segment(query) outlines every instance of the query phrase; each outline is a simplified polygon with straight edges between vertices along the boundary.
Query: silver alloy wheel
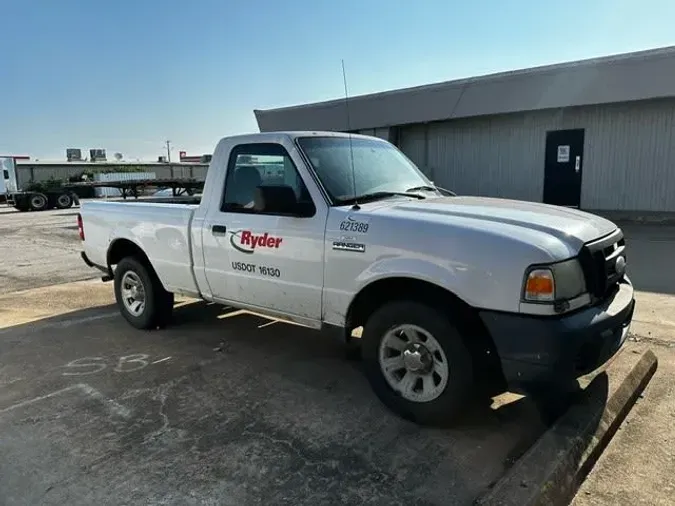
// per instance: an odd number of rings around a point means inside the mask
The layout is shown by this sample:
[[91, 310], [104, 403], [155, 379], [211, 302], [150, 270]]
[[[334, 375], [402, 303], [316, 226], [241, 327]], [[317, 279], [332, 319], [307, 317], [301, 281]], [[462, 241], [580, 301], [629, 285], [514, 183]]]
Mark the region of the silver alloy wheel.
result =
[[406, 400], [420, 403], [429, 402], [437, 398], [445, 390], [449, 377], [449, 366], [447, 358], [439, 342], [426, 330], [416, 325], [404, 324], [391, 329], [385, 334], [380, 343], [378, 358], [381, 370], [388, 384]]
[[58, 195], [57, 202], [60, 207], [67, 207], [69, 206], [71, 202], [71, 198], [70, 196], [65, 194]]
[[129, 313], [136, 317], [140, 316], [143, 312], [145, 308], [145, 290], [142, 282], [138, 274], [132, 271], [127, 271], [122, 277], [120, 290], [123, 302], [125, 307]]

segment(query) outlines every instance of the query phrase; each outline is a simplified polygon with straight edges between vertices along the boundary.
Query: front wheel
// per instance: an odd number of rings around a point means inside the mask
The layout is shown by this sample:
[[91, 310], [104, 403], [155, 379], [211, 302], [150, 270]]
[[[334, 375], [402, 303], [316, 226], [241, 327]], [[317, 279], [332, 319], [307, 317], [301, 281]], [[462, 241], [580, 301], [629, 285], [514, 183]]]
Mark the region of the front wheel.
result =
[[165, 291], [153, 270], [144, 263], [133, 257], [128, 257], [121, 260], [117, 265], [114, 275], [115, 296], [122, 316], [133, 326], [140, 329], [151, 329], [164, 326], [169, 321], [174, 301], [173, 294]]
[[384, 404], [402, 417], [421, 424], [444, 425], [456, 418], [466, 407], [473, 392], [473, 381], [472, 358], [459, 332], [451, 322], [449, 317], [432, 307], [411, 301], [398, 301], [385, 304], [370, 317], [364, 328], [362, 350], [366, 374], [374, 391]]

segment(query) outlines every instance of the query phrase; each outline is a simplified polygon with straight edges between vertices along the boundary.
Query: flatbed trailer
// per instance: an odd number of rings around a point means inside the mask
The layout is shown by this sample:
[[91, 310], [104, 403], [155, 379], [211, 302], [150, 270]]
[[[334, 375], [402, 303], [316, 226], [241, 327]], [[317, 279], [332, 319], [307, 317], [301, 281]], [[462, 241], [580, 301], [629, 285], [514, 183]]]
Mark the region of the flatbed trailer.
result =
[[106, 187], [120, 189], [124, 201], [129, 195], [138, 198], [140, 189], [155, 188], [170, 188], [174, 197], [185, 195], [192, 195], [203, 188], [205, 182], [192, 179], [169, 179], [151, 179], [139, 180], [117, 181], [72, 183], [65, 186], [69, 188], [84, 187], [90, 187], [97, 188]]
[[174, 198], [185, 195], [192, 196], [203, 188], [205, 182], [192, 179], [143, 179], [139, 180], [115, 181], [103, 181], [71, 183], [41, 191], [28, 191], [10, 192], [6, 193], [7, 205], [12, 206], [21, 211], [40, 211], [54, 208], [61, 209], [66, 209], [79, 204], [79, 199], [75, 190], [79, 188], [101, 188], [106, 187], [120, 190], [122, 198], [133, 197], [138, 200], [140, 191], [149, 188], [155, 188], [159, 189], [170, 188]]

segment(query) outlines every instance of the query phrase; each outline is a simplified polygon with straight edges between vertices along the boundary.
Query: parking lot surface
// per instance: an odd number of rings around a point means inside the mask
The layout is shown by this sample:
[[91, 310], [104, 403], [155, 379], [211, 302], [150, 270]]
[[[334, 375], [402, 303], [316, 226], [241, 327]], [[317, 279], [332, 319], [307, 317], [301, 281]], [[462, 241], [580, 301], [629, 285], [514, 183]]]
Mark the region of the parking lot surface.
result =
[[0, 274], [0, 293], [7, 293], [19, 290], [90, 278], [95, 274], [84, 264], [79, 256], [80, 246], [76, 222], [77, 208], [39, 212], [19, 212], [0, 203]]
[[[336, 504], [468, 504], [490, 486], [543, 429], [536, 411], [523, 399], [494, 409], [479, 406], [452, 430], [425, 429], [395, 417], [376, 400], [357, 363], [345, 361], [342, 347], [309, 330], [250, 315], [239, 315], [216, 305], [189, 303], [176, 309], [175, 324], [164, 331], [144, 332], [133, 329], [110, 306], [78, 310], [65, 315], [0, 330], [0, 429], [5, 443], [0, 463], [0, 486], [7, 504]], [[110, 296], [110, 284], [74, 283], [74, 305]], [[20, 295], [27, 304], [33, 292]]]

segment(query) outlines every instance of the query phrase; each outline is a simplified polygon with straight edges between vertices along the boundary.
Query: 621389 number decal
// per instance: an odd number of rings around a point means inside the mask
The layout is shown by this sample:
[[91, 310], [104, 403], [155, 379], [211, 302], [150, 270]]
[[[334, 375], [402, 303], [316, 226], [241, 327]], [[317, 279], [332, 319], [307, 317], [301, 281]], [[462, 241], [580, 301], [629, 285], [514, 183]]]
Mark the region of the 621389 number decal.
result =
[[342, 231], [364, 233], [368, 232], [369, 225], [368, 223], [356, 221], [356, 219], [349, 217], [348, 219], [341, 222], [340, 225], [340, 230]]

